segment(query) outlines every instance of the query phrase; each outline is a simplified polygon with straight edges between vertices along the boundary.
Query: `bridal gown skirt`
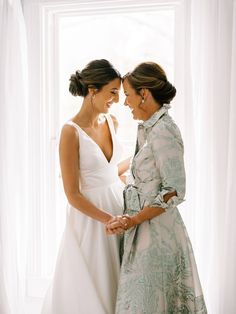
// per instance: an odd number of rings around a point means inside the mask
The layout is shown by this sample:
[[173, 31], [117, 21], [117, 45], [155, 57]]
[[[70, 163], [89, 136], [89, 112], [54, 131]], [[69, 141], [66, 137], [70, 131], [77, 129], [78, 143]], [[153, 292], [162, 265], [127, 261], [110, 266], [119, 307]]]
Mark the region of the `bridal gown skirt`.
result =
[[[42, 310], [42, 314], [112, 314], [115, 310], [115, 305], [120, 266], [119, 255], [119, 238], [113, 235], [108, 237], [105, 233], [105, 229], [103, 224], [88, 217], [69, 205], [66, 224], [57, 260], [56, 267], [52, 284], [47, 293]], [[83, 191], [83, 193], [88, 199], [92, 199], [94, 204], [99, 208], [102, 208], [116, 215], [121, 214], [122, 210], [122, 200], [121, 195], [124, 185], [120, 182], [116, 182], [106, 188], [99, 188]]]
[[[115, 310], [116, 296], [120, 269], [119, 248], [119, 237], [115, 235], [106, 235], [105, 228], [103, 224], [91, 218], [69, 205], [68, 207], [66, 224], [56, 264], [55, 272], [51, 286], [45, 298], [42, 310], [42, 314], [113, 314]], [[111, 134], [113, 146], [113, 153], [109, 162], [100, 148], [77, 124], [72, 121], [68, 121], [67, 124], [76, 129], [79, 137], [79, 147], [80, 191], [83, 196], [97, 207], [113, 215], [118, 215], [122, 214], [123, 208], [123, 191], [124, 185], [119, 178], [117, 165], [121, 159], [122, 155], [122, 147], [116, 138], [113, 122], [111, 117], [108, 113], [105, 117]]]

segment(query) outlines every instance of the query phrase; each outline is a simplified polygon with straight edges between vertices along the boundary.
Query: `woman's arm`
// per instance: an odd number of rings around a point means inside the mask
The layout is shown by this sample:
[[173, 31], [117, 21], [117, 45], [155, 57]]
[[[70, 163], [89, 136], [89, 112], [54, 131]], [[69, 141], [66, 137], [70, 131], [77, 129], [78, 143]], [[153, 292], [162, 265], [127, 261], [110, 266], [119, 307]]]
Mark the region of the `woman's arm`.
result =
[[[126, 219], [126, 229], [128, 229], [147, 220], [149, 220], [165, 212], [183, 202], [185, 191], [185, 175], [183, 155], [183, 145], [181, 137], [176, 127], [163, 124], [159, 129], [159, 125], [152, 131], [150, 139], [154, 161], [157, 168], [160, 174], [162, 182], [160, 191], [158, 192], [156, 197], [141, 210], [137, 215], [130, 217], [128, 216], [116, 219], [124, 222]], [[112, 224], [108, 225], [110, 229], [114, 228], [115, 233], [115, 222], [114, 218]]]
[[[132, 216], [123, 216], [126, 220], [127, 225], [126, 226], [126, 230], [134, 226], [142, 223], [147, 220], [150, 220], [160, 215], [165, 212], [165, 209], [161, 207], [144, 207], [137, 215], [130, 217]], [[174, 196], [178, 196], [177, 195], [176, 191], [172, 192], [171, 192], [164, 195], [164, 202], [167, 203], [169, 199], [170, 199]]]
[[[165, 209], [161, 207], [144, 207], [139, 213], [133, 216], [126, 215], [114, 217], [113, 219], [109, 221], [109, 224], [107, 224], [106, 229], [108, 234], [116, 234], [121, 232], [119, 228], [119, 232], [116, 228], [123, 226], [124, 229], [127, 230], [130, 228], [134, 227], [134, 226], [142, 223], [147, 220], [150, 220], [160, 215], [165, 212]], [[167, 201], [172, 197], [177, 195], [176, 191], [165, 194], [164, 199], [165, 202], [169, 202]]]
[[88, 216], [103, 223], [108, 222], [113, 216], [106, 212], [100, 209], [95, 206], [89, 201], [80, 193], [79, 170], [79, 137], [77, 132], [75, 128], [66, 124], [62, 129], [59, 148], [60, 162], [63, 184], [65, 193], [67, 197], [68, 201], [72, 206]]
[[128, 226], [136, 225], [160, 215], [171, 208], [175, 207], [182, 202], [185, 194], [185, 173], [183, 155], [183, 143], [178, 129], [175, 125], [162, 123], [155, 126], [151, 132], [150, 137], [150, 141], [152, 152], [156, 167], [159, 172], [162, 181], [160, 190], [154, 200], [148, 204], [135, 216], [128, 218], [127, 219]]
[[[155, 125], [150, 135], [150, 141], [152, 152], [156, 167], [160, 174], [161, 182], [161, 187], [153, 201], [145, 205], [152, 207], [160, 207], [165, 208], [166, 211], [178, 205], [184, 201], [185, 191], [185, 175], [184, 160], [183, 155], [184, 151], [182, 139], [178, 128], [175, 124], [162, 121], [161, 120], [160, 124]], [[175, 191], [176, 194], [166, 201], [164, 196]]]

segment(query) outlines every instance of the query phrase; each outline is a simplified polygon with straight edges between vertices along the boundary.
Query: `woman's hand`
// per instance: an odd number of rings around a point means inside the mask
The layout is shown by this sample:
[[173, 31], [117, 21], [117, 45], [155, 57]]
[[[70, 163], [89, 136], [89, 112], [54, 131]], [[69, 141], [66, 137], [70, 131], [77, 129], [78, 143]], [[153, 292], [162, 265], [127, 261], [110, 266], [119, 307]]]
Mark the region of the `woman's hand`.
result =
[[110, 235], [115, 234], [122, 234], [124, 231], [124, 222], [122, 220], [122, 216], [114, 216], [116, 217], [112, 217], [106, 224], [106, 233]]
[[108, 222], [106, 225], [106, 233], [109, 234], [121, 234], [125, 232], [127, 230], [133, 227], [137, 224], [135, 218], [128, 215], [125, 215], [121, 216], [117, 216], [108, 221]]
[[124, 227], [126, 231], [127, 230], [137, 225], [139, 223], [136, 220], [136, 216], [130, 216], [126, 214], [122, 216], [122, 219], [124, 223]]

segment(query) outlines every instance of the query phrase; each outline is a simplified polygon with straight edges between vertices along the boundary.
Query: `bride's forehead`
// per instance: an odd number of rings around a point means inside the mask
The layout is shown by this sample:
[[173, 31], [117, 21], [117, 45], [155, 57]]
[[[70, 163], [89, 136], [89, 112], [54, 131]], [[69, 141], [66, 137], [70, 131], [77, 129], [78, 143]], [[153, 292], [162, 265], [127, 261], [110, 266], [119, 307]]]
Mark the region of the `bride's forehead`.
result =
[[121, 80], [117, 78], [118, 79], [115, 79], [111, 81], [103, 87], [105, 88], [103, 89], [119, 89], [121, 84]]

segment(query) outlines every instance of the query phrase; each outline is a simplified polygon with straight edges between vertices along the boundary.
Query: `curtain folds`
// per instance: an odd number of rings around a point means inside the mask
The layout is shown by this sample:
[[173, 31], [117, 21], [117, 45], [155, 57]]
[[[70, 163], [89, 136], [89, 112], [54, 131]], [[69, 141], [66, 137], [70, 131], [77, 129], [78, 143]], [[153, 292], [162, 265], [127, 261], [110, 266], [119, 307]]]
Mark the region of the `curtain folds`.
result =
[[223, 234], [223, 246], [221, 262], [221, 276], [220, 295], [223, 296], [220, 306], [219, 313], [234, 313], [236, 308], [236, 302], [235, 298], [236, 286], [236, 233], [235, 222], [236, 224], [235, 203], [236, 190], [234, 180], [236, 172], [236, 113], [236, 35], [236, 1], [234, 1], [234, 6], [232, 10], [233, 19], [231, 36], [232, 36], [230, 67], [231, 71], [230, 75], [229, 112], [229, 127], [227, 164], [226, 175], [226, 184], [225, 207], [223, 225], [224, 223], [224, 228], [222, 228]]
[[[236, 38], [235, 25], [235, 1], [229, 0], [192, 0], [189, 12], [189, 32], [186, 41], [190, 42], [188, 72], [185, 73], [186, 80], [191, 83], [191, 94], [185, 104], [185, 120], [190, 128], [185, 130], [187, 135], [186, 160], [188, 172], [186, 177], [190, 179], [188, 186], [190, 193], [191, 212], [192, 216], [191, 225], [191, 235], [193, 235], [193, 242], [200, 275], [208, 307], [209, 313], [222, 313], [233, 314], [236, 307], [234, 295], [236, 291], [235, 279], [236, 239], [236, 234], [234, 226], [236, 219], [233, 197], [236, 193], [236, 189], [233, 183], [235, 171], [236, 143], [236, 113], [235, 109], [236, 99], [235, 95], [236, 77], [235, 59], [236, 51], [235, 42]], [[188, 155], [194, 157], [189, 159]], [[187, 107], [191, 106], [191, 110]]]
[[[17, 314], [24, 313], [25, 281], [26, 259], [27, 233], [28, 228], [27, 223], [28, 210], [27, 201], [28, 169], [27, 170], [28, 147], [28, 135], [27, 96], [28, 92], [27, 87], [27, 56], [26, 35], [21, 3], [21, 0], [3, 0], [1, 3], [0, 21], [1, 19], [0, 48], [0, 86], [1, 90], [0, 95], [0, 178], [0, 212], [1, 228], [0, 239], [2, 254], [0, 275], [4, 277], [3, 282], [1, 279], [1, 285], [5, 282], [5, 296], [0, 295], [0, 299], [8, 300], [9, 307], [5, 306], [5, 310], [1, 310], [1, 314], [5, 314], [12, 313]], [[3, 288], [1, 286], [0, 293], [4, 293]]]
[[[176, 67], [177, 104], [172, 106], [184, 135], [187, 178], [187, 190], [186, 201], [183, 207], [183, 214], [193, 245], [209, 314], [234, 314], [236, 307], [236, 230], [235, 226], [236, 218], [234, 199], [236, 192], [234, 177], [236, 173], [236, 29], [236, 0], [187, 0], [180, 1], [182, 6], [185, 36], [183, 42], [177, 43], [178, 57], [184, 50], [184, 58]], [[27, 44], [24, 17], [23, 17], [21, 0], [0, 0], [0, 153], [0, 314], [25, 314], [27, 247], [27, 240], [30, 236], [28, 220], [29, 214], [29, 196], [27, 192], [30, 185], [28, 171], [28, 154], [29, 150], [28, 135], [28, 85]]]

